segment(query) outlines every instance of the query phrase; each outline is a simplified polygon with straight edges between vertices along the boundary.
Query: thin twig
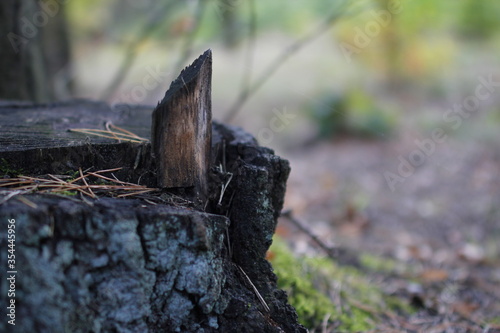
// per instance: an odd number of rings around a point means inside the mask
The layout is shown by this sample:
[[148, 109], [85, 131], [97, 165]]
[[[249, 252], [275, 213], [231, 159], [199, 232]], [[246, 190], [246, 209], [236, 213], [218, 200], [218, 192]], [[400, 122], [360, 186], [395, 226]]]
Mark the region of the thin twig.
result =
[[136, 184], [125, 182], [112, 178], [107, 177], [97, 173], [89, 172], [88, 174], [96, 177], [105, 180], [112, 182], [118, 183], [118, 184], [136, 186], [142, 186]]
[[189, 32], [184, 40], [184, 44], [182, 48], [181, 54], [174, 68], [179, 71], [182, 69], [183, 65], [190, 56], [192, 52], [192, 45], [193, 47], [195, 37], [198, 31], [202, 21], [203, 15], [205, 13], [206, 5], [209, 2], [205, 0], [199, 0], [197, 3], [196, 9], [194, 17], [194, 25]]
[[232, 244], [230, 238], [229, 232], [229, 228], [227, 226], [225, 230], [226, 231], [226, 235], [227, 243], [229, 258], [233, 259], [233, 249]]
[[221, 205], [224, 194], [231, 181], [233, 177], [233, 174], [231, 173], [229, 173], [229, 178], [225, 184], [221, 184], [221, 190], [220, 197], [218, 203], [219, 207]]
[[25, 197], [21, 195], [16, 196], [16, 198], [17, 200], [23, 203], [31, 208], [36, 209], [38, 208], [38, 205], [33, 202]]
[[360, 261], [357, 255], [351, 251], [347, 249], [329, 246], [325, 243], [317, 236], [306, 227], [305, 224], [293, 216], [292, 210], [288, 210], [282, 212], [280, 216], [285, 218], [297, 227], [301, 231], [311, 238], [329, 257], [333, 259], [340, 264], [348, 265], [356, 267], [360, 267]]
[[[83, 194], [88, 195], [86, 196], [92, 197], [92, 194], [91, 193], [86, 191], [84, 188], [80, 187], [76, 188], [76, 190]], [[62, 190], [60, 190], [60, 192], [64, 192], [66, 189]], [[58, 191], [57, 189], [54, 191]]]
[[326, 245], [322, 240], [308, 229], [303, 223], [293, 216], [293, 214], [291, 210], [287, 210], [282, 212], [280, 216], [285, 218], [289, 220], [293, 224], [301, 231], [307, 235], [321, 248], [326, 252], [329, 254], [334, 251], [333, 250], [330, 246]]
[[[66, 181], [50, 174], [46, 175], [47, 178], [24, 176], [18, 178], [10, 179], [6, 182], [0, 181], [0, 187], [9, 188], [12, 190], [0, 203], [2, 203], [19, 194], [35, 192], [46, 193], [62, 193], [70, 191], [75, 191], [79, 192], [83, 195], [94, 199], [98, 198], [96, 191], [103, 192], [112, 193], [118, 197], [122, 197], [139, 196], [147, 193], [159, 191], [155, 188], [149, 188], [145, 186], [126, 182], [104, 176], [102, 173], [109, 173], [122, 169], [120, 168], [111, 169], [85, 173], [79, 168], [80, 176], [75, 179]], [[86, 180], [91, 176], [109, 181], [110, 184], [100, 185], [102, 184], [91, 184]], [[78, 184], [75, 182], [81, 182], [84, 184]]]
[[138, 135], [127, 130], [122, 128], [115, 125], [110, 122], [107, 122], [106, 125], [107, 127], [116, 129], [117, 130], [124, 133], [141, 140], [143, 140], [144, 139], [138, 136]]
[[107, 173], [109, 173], [121, 170], [124, 168], [121, 167], [117, 167], [117, 168], [102, 170], [93, 172], [96, 174]]
[[109, 99], [116, 91], [130, 71], [138, 55], [140, 46], [145, 43], [150, 35], [169, 21], [165, 19], [166, 14], [170, 13], [173, 6], [174, 6], [183, 2], [171, 0], [173, 1], [166, 1], [154, 2], [159, 6], [153, 7], [150, 12], [153, 16], [147, 19], [147, 23], [137, 35], [135, 39], [131, 42], [127, 48], [126, 54], [110, 84], [104, 91], [100, 99], [105, 100]]
[[117, 133], [113, 132], [110, 128], [110, 124], [111, 124], [110, 122], [106, 122], [105, 126], [107, 131], [117, 140], [120, 141], [120, 139], [117, 135]]
[[147, 193], [154, 191], [157, 191], [157, 189], [146, 189], [141, 191], [129, 193], [119, 195], [116, 197], [124, 198], [122, 197], [134, 196]]
[[89, 191], [91, 195], [91, 197], [95, 199], [96, 197], [92, 190], [89, 186], [88, 181], [87, 183], [86, 177], [83, 177], [83, 173], [81, 168], [79, 168], [79, 172], [81, 177], [82, 177], [82, 180], [86, 186]]
[[[135, 143], [140, 143], [150, 141], [135, 134], [121, 128], [113, 125], [107, 122], [106, 126], [106, 130], [94, 129], [87, 129], [83, 128], [77, 129], [69, 129], [70, 132], [74, 132], [86, 134], [93, 135], [101, 137], [114, 139], [120, 141], [127, 141]], [[112, 131], [111, 128], [112, 127], [118, 130], [122, 132]]]
[[249, 20], [248, 41], [247, 46], [245, 71], [242, 77], [242, 86], [241, 91], [249, 90], [251, 80], [251, 76], [253, 67], [253, 62], [255, 46], [256, 26], [257, 28], [256, 19], [256, 8], [254, 0], [248, 0], [249, 10]]
[[[28, 180], [24, 180], [14, 181], [12, 182], [2, 183], [2, 180], [0, 180], [0, 186], [2, 186], [7, 187], [16, 185], [27, 184], [32, 183]], [[9, 180], [11, 179], [6, 179]]]
[[[51, 178], [55, 181], [62, 184], [65, 184], [68, 183], [55, 176], [51, 174], [46, 175]], [[80, 169], [80, 174], [81, 172], [81, 167]]]
[[344, 13], [347, 2], [346, 0], [341, 8], [335, 8], [318, 27], [303, 37], [295, 41], [281, 52], [269, 65], [260, 77], [255, 80], [253, 84], [248, 86], [247, 89], [242, 90], [229, 110], [223, 120], [229, 123], [241, 109], [244, 104], [249, 98], [253, 94], [285, 63], [285, 61], [308, 44], [329, 30], [333, 22], [339, 18]]
[[244, 276], [251, 286], [254, 292], [262, 305], [266, 311], [266, 312], [270, 312], [270, 308], [269, 307], [262, 296], [261, 296], [259, 292], [248, 276], [244, 271], [239, 265], [236, 265], [240, 271]]
[[12, 198], [23, 193], [26, 193], [22, 190], [15, 190], [9, 193], [0, 201], [0, 205], [6, 202]]

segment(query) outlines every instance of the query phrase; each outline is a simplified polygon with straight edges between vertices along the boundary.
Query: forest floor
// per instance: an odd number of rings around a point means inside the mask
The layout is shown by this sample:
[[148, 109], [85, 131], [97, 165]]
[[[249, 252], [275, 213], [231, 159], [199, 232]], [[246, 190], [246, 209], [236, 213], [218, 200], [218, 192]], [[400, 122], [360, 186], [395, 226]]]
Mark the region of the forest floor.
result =
[[[495, 51], [472, 46], [435, 74], [439, 80], [423, 79], [426, 93], [411, 90], [407, 96], [397, 96], [397, 116], [405, 120], [396, 124], [398, 133], [383, 140], [366, 140], [347, 138], [303, 144], [314, 130], [303, 106], [326, 92], [334, 91], [341, 92], [354, 88], [380, 90], [379, 78], [363, 66], [361, 59], [348, 66], [329, 35], [325, 34], [289, 60], [283, 68], [244, 107], [233, 124], [241, 126], [258, 138], [263, 128], [269, 128], [274, 112], [288, 111], [295, 117], [283, 132], [275, 133], [272, 140], [260, 144], [276, 149], [277, 153], [290, 161], [292, 172], [289, 179], [284, 211], [288, 210], [306, 226], [306, 233], [286, 218], [280, 218], [277, 234], [286, 240], [295, 255], [309, 257], [326, 256], [324, 249], [319, 248], [310, 236], [317, 236], [322, 244], [351, 251], [359, 256], [368, 253], [388, 262], [395, 262], [397, 267], [389, 272], [364, 271], [386, 294], [396, 296], [417, 309], [412, 313], [379, 321], [374, 332], [500, 332], [500, 180], [499, 118], [473, 117], [465, 121], [458, 131], [451, 131], [446, 139], [435, 145], [422, 164], [404, 175], [390, 187], [383, 173], [398, 175], [401, 158], [406, 160], [420, 148], [414, 142], [431, 138], [431, 130], [443, 124], [431, 122], [442, 116], [433, 104], [434, 94], [450, 90], [441, 103], [449, 107], [459, 95], [456, 89], [465, 94], [474, 91], [477, 75], [482, 73], [486, 78], [498, 64]], [[165, 64], [166, 55], [162, 46], [142, 54], [121, 92], [116, 94], [114, 102], [156, 104], [162, 97], [170, 79], [178, 74]], [[214, 119], [222, 120], [237, 94], [245, 48], [236, 53], [228, 51], [219, 45], [210, 45], [214, 52], [213, 103]], [[114, 61], [115, 52], [108, 47], [96, 52], [95, 46], [79, 50], [80, 96], [98, 98], [111, 78], [103, 79], [103, 73], [112, 74], [108, 65]], [[293, 41], [288, 37], [268, 35], [260, 42], [253, 63], [254, 77], [266, 69], [271, 60]], [[129, 99], [131, 91], [142, 82], [151, 64], [168, 73], [153, 91], [148, 91], [147, 98], [138, 100]], [[497, 111], [500, 99], [497, 93], [486, 104]], [[176, 63], [172, 56], [168, 63]], [[329, 290], [333, 295], [341, 292]]]
[[[285, 156], [291, 161], [292, 171], [289, 181], [285, 206], [307, 229], [306, 233], [286, 218], [280, 218], [278, 232], [288, 243], [296, 255], [315, 256], [326, 254], [311, 237], [317, 237], [324, 245], [348, 250], [358, 255], [366, 253], [401, 264], [412, 269], [387, 273], [367, 272], [385, 293], [396, 296], [415, 307], [415, 312], [376, 324], [375, 332], [500, 332], [500, 189], [500, 151], [497, 140], [471, 140], [467, 137], [448, 136], [444, 142], [428, 145], [428, 153], [423, 164], [414, 168], [411, 172], [401, 167], [402, 174], [397, 173], [402, 157], [407, 160], [413, 152], [419, 149], [412, 138], [401, 135], [396, 139], [383, 141], [345, 140], [322, 142], [288, 151]], [[391, 189], [385, 175], [388, 171], [400, 176]]]

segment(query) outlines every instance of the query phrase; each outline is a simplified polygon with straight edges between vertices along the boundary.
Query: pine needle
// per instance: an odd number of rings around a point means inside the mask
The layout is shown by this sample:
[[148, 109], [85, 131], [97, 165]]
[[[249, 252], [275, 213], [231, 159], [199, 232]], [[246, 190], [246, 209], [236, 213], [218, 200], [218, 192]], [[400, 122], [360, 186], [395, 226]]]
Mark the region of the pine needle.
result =
[[255, 294], [266, 311], [266, 312], [270, 312], [270, 308], [269, 307], [262, 296], [261, 295], [249, 277], [244, 271], [241, 266], [237, 265], [236, 265], [240, 271], [244, 276], [251, 286]]
[[70, 132], [73, 132], [85, 134], [92, 135], [100, 137], [114, 139], [120, 142], [124, 142], [141, 143], [149, 141], [149, 140], [141, 137], [129, 131], [114, 125], [110, 121], [105, 124], [106, 130], [81, 128], [77, 129], [69, 129]]
[[[156, 192], [160, 190], [156, 188], [149, 188], [145, 186], [121, 181], [115, 178], [105, 176], [102, 174], [111, 173], [122, 169], [117, 168], [92, 172], [83, 172], [80, 167], [79, 172], [79, 177], [69, 180], [64, 180], [57, 176], [50, 174], [43, 176], [36, 177], [28, 176], [20, 176], [16, 178], [0, 179], [0, 188], [4, 188], [8, 189], [10, 193], [0, 203], [4, 202], [12, 197], [22, 194], [33, 193], [46, 193], [59, 194], [64, 193], [79, 192], [85, 196], [95, 199], [100, 195], [116, 197], [133, 197], [152, 192]], [[96, 184], [91, 182], [89, 177], [101, 179], [109, 184]]]

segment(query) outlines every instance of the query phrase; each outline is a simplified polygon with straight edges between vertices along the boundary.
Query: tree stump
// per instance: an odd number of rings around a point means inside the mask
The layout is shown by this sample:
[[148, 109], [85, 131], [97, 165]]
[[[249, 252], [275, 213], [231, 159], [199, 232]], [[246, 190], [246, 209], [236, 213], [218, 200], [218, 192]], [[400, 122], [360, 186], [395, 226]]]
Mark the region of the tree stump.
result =
[[[0, 185], [13, 182], [21, 174], [36, 179], [58, 180], [70, 184], [81, 183], [82, 192], [56, 194], [47, 191], [45, 182], [38, 180], [38, 188], [28, 190], [25, 183], [0, 188], [0, 247], [4, 252], [0, 257], [0, 268], [11, 280], [3, 280], [0, 301], [4, 313], [0, 326], [3, 332], [305, 332], [284, 292], [278, 289], [272, 267], [265, 259], [283, 202], [286, 181], [290, 169], [287, 161], [278, 157], [269, 149], [258, 146], [254, 138], [240, 129], [213, 122], [212, 127], [206, 201], [203, 206], [193, 203], [191, 194], [181, 197], [182, 191], [173, 193], [163, 188], [162, 170], [149, 142], [119, 142], [112, 137], [118, 134], [101, 133], [111, 137], [101, 137], [68, 130], [118, 128], [145, 138], [151, 137], [153, 108], [124, 105], [111, 107], [103, 103], [74, 101], [47, 105], [0, 102]], [[136, 183], [154, 192], [121, 197], [97, 188], [112, 188], [109, 179], [126, 187]], [[107, 179], [90, 177], [83, 183], [82, 173], [101, 175], [98, 170], [115, 169]], [[12, 249], [14, 261], [7, 261], [7, 249]]]

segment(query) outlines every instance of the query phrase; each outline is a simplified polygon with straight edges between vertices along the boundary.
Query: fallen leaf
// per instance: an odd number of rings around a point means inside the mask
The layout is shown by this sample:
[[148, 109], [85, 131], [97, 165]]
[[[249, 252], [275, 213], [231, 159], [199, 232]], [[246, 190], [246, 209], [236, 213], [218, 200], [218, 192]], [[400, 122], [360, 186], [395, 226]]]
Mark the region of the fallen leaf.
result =
[[427, 244], [421, 244], [417, 245], [411, 245], [407, 246], [409, 254], [411, 258], [419, 260], [426, 261], [430, 260], [433, 256], [433, 251], [431, 247]]
[[466, 318], [470, 318], [473, 312], [479, 308], [479, 305], [475, 303], [461, 302], [457, 302], [452, 306], [452, 310], [457, 313]]
[[420, 278], [421, 278], [427, 282], [441, 282], [448, 279], [449, 275], [449, 274], [446, 270], [442, 269], [427, 269], [421, 273]]

